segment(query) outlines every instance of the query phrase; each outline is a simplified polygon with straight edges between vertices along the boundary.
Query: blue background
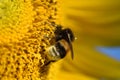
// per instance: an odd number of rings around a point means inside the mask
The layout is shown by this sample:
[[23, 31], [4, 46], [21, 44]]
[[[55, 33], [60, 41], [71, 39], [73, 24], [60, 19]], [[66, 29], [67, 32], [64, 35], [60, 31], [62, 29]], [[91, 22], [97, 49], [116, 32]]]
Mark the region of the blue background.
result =
[[107, 55], [115, 59], [120, 61], [120, 47], [97, 47], [97, 51], [102, 52], [102, 53]]

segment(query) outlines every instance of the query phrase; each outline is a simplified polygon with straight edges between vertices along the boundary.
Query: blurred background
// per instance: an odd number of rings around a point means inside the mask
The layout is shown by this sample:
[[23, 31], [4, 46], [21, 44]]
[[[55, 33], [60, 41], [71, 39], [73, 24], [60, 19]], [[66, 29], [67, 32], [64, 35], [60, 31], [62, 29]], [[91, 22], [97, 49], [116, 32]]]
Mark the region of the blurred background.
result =
[[57, 80], [68, 80], [66, 79], [73, 80], [120, 80], [120, 1], [118, 0], [72, 0], [60, 0], [60, 12], [61, 24], [66, 27], [70, 27], [74, 33], [77, 39], [73, 42], [74, 54], [74, 59], [73, 61], [70, 57], [70, 54], [68, 54], [66, 58], [61, 61], [60, 60], [61, 64], [60, 71]]

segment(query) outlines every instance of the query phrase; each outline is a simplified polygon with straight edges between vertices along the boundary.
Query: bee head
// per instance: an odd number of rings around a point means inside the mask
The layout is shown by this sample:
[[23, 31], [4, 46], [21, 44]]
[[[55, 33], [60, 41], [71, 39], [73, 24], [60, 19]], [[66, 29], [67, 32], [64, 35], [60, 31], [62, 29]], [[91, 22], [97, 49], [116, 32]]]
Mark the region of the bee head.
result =
[[55, 34], [56, 36], [56, 41], [58, 41], [62, 39], [64, 39], [68, 42], [70, 43], [72, 41], [73, 42], [75, 38], [73, 33], [72, 30], [68, 28], [62, 29], [62, 26], [58, 25], [56, 28]]

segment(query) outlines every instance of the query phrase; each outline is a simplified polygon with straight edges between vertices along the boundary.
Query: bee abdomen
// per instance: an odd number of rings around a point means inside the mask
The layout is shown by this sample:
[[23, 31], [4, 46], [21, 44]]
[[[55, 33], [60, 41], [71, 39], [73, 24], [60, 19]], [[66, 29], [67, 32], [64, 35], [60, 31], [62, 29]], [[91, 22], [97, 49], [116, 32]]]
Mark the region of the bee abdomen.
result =
[[62, 46], [60, 42], [57, 42], [56, 44], [50, 47], [48, 51], [50, 51], [47, 53], [49, 53], [48, 57], [52, 60], [56, 60], [55, 61], [65, 57], [66, 55], [66, 51], [64, 46]]
[[56, 45], [55, 45], [58, 52], [61, 58], [64, 58], [65, 57], [67, 52], [66, 51], [64, 46], [62, 46], [60, 42], [57, 42]]

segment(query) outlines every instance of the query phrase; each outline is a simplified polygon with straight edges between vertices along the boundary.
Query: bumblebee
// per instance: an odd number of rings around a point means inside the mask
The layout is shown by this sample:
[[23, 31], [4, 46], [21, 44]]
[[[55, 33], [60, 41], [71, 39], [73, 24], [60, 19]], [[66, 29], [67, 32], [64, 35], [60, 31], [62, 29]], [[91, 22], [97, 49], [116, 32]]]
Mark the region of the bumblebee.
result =
[[73, 42], [75, 38], [73, 33], [71, 29], [68, 28], [62, 29], [62, 25], [61, 27], [60, 25], [56, 27], [55, 34], [55, 44], [49, 47], [47, 51], [48, 51], [48, 54], [47, 55], [50, 60], [50, 62], [54, 62], [64, 58], [69, 51], [71, 52], [71, 56], [72, 60], [74, 57], [72, 43]]

